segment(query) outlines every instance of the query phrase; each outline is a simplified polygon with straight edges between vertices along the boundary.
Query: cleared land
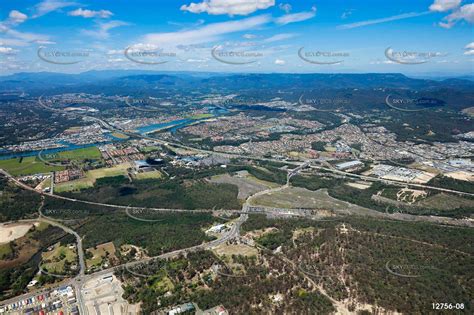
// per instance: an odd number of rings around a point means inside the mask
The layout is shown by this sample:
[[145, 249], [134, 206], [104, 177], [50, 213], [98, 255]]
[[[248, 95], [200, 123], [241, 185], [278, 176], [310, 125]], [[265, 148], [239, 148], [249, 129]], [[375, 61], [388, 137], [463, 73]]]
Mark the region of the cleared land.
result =
[[219, 256], [230, 256], [234, 255], [251, 256], [257, 256], [259, 251], [255, 248], [244, 244], [227, 244], [223, 243], [214, 248], [214, 252]]
[[260, 180], [252, 176], [246, 171], [242, 171], [232, 176], [228, 174], [217, 175], [212, 177], [210, 181], [214, 183], [223, 183], [235, 185], [238, 187], [238, 199], [245, 199], [250, 196], [256, 193], [267, 189], [276, 187], [277, 185], [273, 183]]
[[445, 176], [460, 180], [469, 181], [474, 181], [474, 174], [469, 172], [459, 171], [456, 172], [446, 173]]
[[48, 272], [63, 273], [66, 271], [65, 264], [74, 264], [76, 261], [76, 256], [77, 258], [75, 247], [71, 248], [66, 246], [62, 246], [57, 242], [52, 250], [42, 253], [42, 262], [43, 260], [42, 268], [48, 271]]
[[54, 171], [64, 170], [65, 168], [61, 166], [50, 166], [39, 160], [38, 160], [36, 156], [31, 157], [17, 158], [4, 160], [0, 160], [0, 167], [8, 172], [14, 176], [29, 175], [40, 173], [46, 173]]
[[131, 167], [130, 163], [122, 163], [109, 168], [102, 168], [88, 171], [85, 173], [86, 177], [84, 178], [55, 185], [55, 192], [61, 192], [72, 191], [92, 187], [98, 178], [108, 177], [122, 175], [127, 176], [127, 169]]
[[88, 269], [94, 267], [100, 267], [104, 261], [110, 264], [109, 261], [116, 259], [115, 254], [116, 250], [113, 242], [110, 242], [98, 245], [94, 248], [90, 248], [86, 250], [93, 257], [86, 259], [86, 265]]
[[34, 224], [32, 223], [16, 223], [12, 224], [0, 224], [0, 244], [5, 244], [24, 236], [31, 228]]
[[252, 198], [251, 203], [252, 205], [261, 206], [281, 208], [300, 208], [323, 209], [330, 209], [336, 207], [346, 207], [342, 202], [336, 203], [320, 190], [316, 191], [312, 191], [304, 188], [296, 187], [289, 187], [273, 192], [271, 192]]
[[140, 306], [137, 304], [130, 304], [122, 298], [124, 291], [120, 282], [112, 273], [104, 275], [98, 276], [87, 281], [83, 286], [84, 294], [84, 304], [89, 314], [140, 314]]
[[432, 208], [440, 210], [447, 210], [459, 208], [464, 207], [474, 207], [474, 200], [467, 199], [456, 196], [443, 193], [440, 193], [429, 197], [419, 202], [415, 203], [415, 205], [424, 207], [428, 208]]

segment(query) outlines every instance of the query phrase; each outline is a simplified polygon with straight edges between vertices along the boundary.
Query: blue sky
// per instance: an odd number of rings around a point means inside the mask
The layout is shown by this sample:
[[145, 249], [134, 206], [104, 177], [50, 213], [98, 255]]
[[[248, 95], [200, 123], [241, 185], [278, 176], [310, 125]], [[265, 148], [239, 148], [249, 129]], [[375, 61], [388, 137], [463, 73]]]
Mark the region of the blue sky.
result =
[[474, 4], [468, 1], [454, 0], [401, 0], [388, 2], [377, 0], [354, 1], [350, 0], [296, 1], [260, 0], [118, 0], [110, 1], [72, 0], [14, 1], [0, 0], [0, 75], [21, 72], [50, 71], [75, 73], [91, 70], [116, 69], [140, 69], [164, 71], [272, 72], [320, 72], [400, 72], [412, 75], [461, 75], [474, 73]]

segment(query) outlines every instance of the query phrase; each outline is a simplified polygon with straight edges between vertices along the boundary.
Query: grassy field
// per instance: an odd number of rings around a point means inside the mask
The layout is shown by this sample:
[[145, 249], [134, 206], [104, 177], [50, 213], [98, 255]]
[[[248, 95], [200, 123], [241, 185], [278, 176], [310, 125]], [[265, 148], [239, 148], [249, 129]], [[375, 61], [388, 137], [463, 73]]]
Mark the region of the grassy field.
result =
[[[40, 173], [46, 173], [48, 172], [64, 170], [66, 167], [58, 166], [51, 166], [44, 163], [35, 156], [19, 158], [0, 160], [0, 168], [4, 169], [14, 176], [29, 175]], [[75, 150], [65, 151], [49, 154], [42, 154], [42, 157], [46, 160], [72, 160], [81, 161], [85, 159], [101, 159], [101, 154], [97, 147], [88, 147]]]
[[241, 199], [245, 199], [249, 196], [253, 195], [257, 192], [278, 186], [274, 183], [273, 183], [258, 179], [251, 175], [246, 171], [242, 171], [237, 174], [232, 176], [228, 174], [224, 174], [216, 175], [211, 177], [210, 181], [214, 183], [225, 183], [234, 185], [238, 187], [239, 191], [238, 198]]
[[12, 253], [12, 249], [10, 244], [8, 243], [0, 245], [0, 260], [4, 259], [4, 258]]
[[201, 113], [203, 114], [198, 114], [190, 116], [188, 118], [197, 120], [200, 119], [215, 117], [214, 116], [213, 114], [205, 113]]
[[223, 243], [214, 248], [213, 251], [219, 256], [227, 256], [231, 257], [233, 255], [237, 255], [246, 256], [248, 257], [253, 256], [257, 257], [258, 255], [258, 251], [256, 248], [243, 244], [229, 244]]
[[95, 184], [96, 179], [101, 178], [122, 175], [127, 176], [127, 168], [132, 166], [128, 163], [124, 163], [108, 168], [102, 168], [88, 171], [85, 173], [86, 177], [76, 180], [58, 184], [54, 187], [56, 192], [62, 192], [73, 191], [91, 187]]
[[427, 208], [432, 208], [440, 210], [446, 210], [458, 208], [463, 207], [474, 207], [474, 200], [469, 199], [443, 193], [440, 193], [429, 197], [415, 204]]
[[154, 281], [151, 287], [156, 291], [165, 293], [169, 291], [174, 289], [174, 286], [172, 281], [166, 276], [162, 277], [164, 278], [159, 278]]
[[130, 137], [126, 135], [121, 133], [115, 132], [114, 131], [111, 135], [116, 138], [121, 139], [127, 139]]
[[86, 259], [86, 265], [88, 269], [92, 267], [100, 267], [102, 263], [105, 259], [107, 262], [109, 258], [115, 258], [115, 247], [113, 242], [104, 243], [104, 244], [97, 245], [95, 248], [90, 248], [86, 250], [91, 255], [92, 255], [90, 258]]
[[156, 170], [154, 171], [146, 172], [135, 174], [134, 176], [137, 180], [150, 179], [158, 179], [162, 177], [162, 173], [160, 171]]
[[42, 157], [47, 160], [73, 160], [80, 161], [86, 159], [101, 159], [101, 154], [98, 148], [94, 146], [90, 147], [82, 148], [73, 150], [65, 151], [54, 153], [49, 154], [43, 153]]
[[161, 149], [157, 146], [148, 146], [144, 147], [140, 150], [146, 153], [152, 152], [160, 150]]
[[50, 166], [38, 160], [36, 156], [30, 157], [24, 157], [23, 159], [19, 158], [4, 160], [0, 160], [0, 167], [8, 172], [14, 176], [29, 175], [40, 173], [47, 173], [47, 172], [63, 170], [65, 167], [57, 166]]
[[[282, 190], [272, 192], [251, 198], [250, 203], [256, 206], [261, 206], [281, 208], [306, 208], [323, 210], [336, 211], [347, 210], [348, 205], [344, 202], [333, 198], [327, 195], [326, 191], [322, 189], [316, 191], [312, 191], [304, 188], [296, 187], [290, 187]], [[363, 210], [363, 208], [356, 206], [352, 206], [351, 209], [355, 211]]]
[[64, 267], [66, 262], [70, 263], [74, 263], [76, 260], [76, 254], [75, 250], [65, 246], [62, 246], [58, 243], [54, 245], [54, 249], [50, 251], [42, 253], [42, 258], [43, 262], [42, 267], [50, 272], [62, 273], [66, 272]]

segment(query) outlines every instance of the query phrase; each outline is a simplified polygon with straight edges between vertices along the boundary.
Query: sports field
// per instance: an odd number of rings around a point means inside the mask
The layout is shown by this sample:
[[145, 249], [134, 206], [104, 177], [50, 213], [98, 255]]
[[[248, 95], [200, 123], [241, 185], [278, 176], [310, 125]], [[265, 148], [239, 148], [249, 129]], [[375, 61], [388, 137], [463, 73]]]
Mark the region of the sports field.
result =
[[155, 171], [145, 172], [135, 174], [134, 176], [137, 180], [148, 179], [158, 179], [162, 177], [162, 173], [160, 171], [156, 170]]
[[116, 138], [121, 139], [129, 139], [129, 136], [126, 135], [122, 133], [117, 132], [113, 132], [111, 135]]
[[59, 153], [47, 154], [43, 153], [42, 156], [45, 160], [72, 160], [81, 161], [87, 159], [101, 159], [101, 154], [98, 148], [94, 146], [83, 148], [73, 150], [65, 151], [57, 152]]

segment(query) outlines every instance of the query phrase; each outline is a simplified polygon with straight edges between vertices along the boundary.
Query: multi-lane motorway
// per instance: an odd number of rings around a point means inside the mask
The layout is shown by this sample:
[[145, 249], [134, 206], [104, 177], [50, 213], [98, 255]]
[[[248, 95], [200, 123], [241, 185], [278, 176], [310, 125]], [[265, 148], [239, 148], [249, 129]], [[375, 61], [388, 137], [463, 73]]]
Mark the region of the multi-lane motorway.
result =
[[[203, 249], [209, 249], [239, 236], [242, 223], [248, 218], [247, 212], [247, 204], [246, 202], [241, 210], [230, 210], [236, 212], [241, 213], [239, 219], [235, 221], [230, 230], [219, 238], [210, 242], [187, 248], [167, 253], [154, 257], [128, 263], [110, 268], [87, 275], [85, 273], [84, 253], [80, 236], [73, 230], [63, 225], [57, 221], [43, 215], [40, 208], [40, 220], [59, 227], [68, 233], [73, 234], [76, 238], [80, 270], [78, 275], [67, 282], [75, 287], [79, 306], [82, 314], [86, 314], [87, 310], [82, 301], [81, 294], [81, 290], [84, 283], [94, 277], [99, 277], [114, 271], [120, 267], [128, 268], [145, 263], [153, 259], [163, 259], [175, 257], [182, 254]], [[419, 184], [413, 184], [377, 178], [345, 172], [329, 167], [314, 165], [313, 161], [298, 162], [292, 161], [284, 161], [268, 158], [244, 155], [224, 153], [205, 150], [191, 147], [178, 143], [173, 143], [154, 138], [144, 135], [119, 129], [98, 118], [85, 115], [81, 115], [99, 122], [103, 127], [113, 131], [124, 133], [133, 138], [140, 138], [155, 141], [164, 145], [186, 149], [201, 153], [221, 155], [226, 157], [258, 160], [270, 162], [277, 162], [297, 167], [289, 171], [285, 188], [289, 185], [291, 177], [295, 175], [301, 170], [307, 167], [314, 169], [321, 170], [337, 175], [361, 179], [368, 181], [376, 181], [401, 186], [413, 187], [451, 193], [461, 195], [474, 196], [474, 194], [465, 192]], [[103, 203], [76, 199], [39, 191], [21, 182], [4, 170], [0, 168], [0, 174], [6, 177], [17, 185], [23, 188], [40, 194], [44, 196], [91, 205], [128, 210], [139, 210], [143, 209], [155, 211], [176, 212], [209, 212], [209, 209], [196, 210], [178, 209], [150, 208], [137, 207]], [[39, 104], [46, 109], [57, 112], [65, 113], [64, 111], [46, 106], [40, 96]], [[31, 296], [31, 293], [21, 297], [17, 297], [1, 303], [7, 303]], [[229, 210], [219, 210], [227, 213]]]

